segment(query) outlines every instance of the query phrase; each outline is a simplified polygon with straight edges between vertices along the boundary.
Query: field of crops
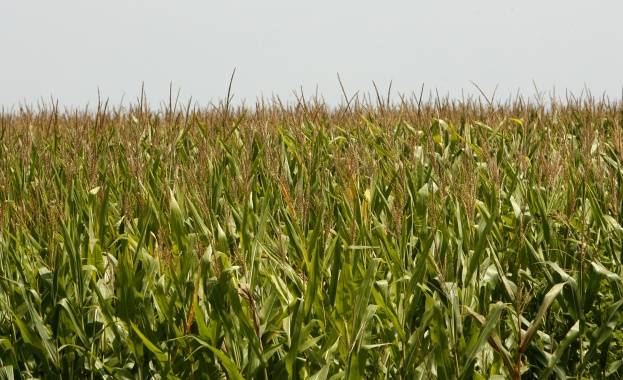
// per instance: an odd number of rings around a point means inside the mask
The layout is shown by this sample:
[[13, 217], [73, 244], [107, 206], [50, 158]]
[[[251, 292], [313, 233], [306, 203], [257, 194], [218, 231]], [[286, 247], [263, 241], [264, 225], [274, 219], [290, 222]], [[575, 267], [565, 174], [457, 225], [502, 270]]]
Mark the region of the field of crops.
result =
[[0, 120], [0, 379], [38, 378], [307, 379], [598, 379], [623, 377], [623, 340], [623, 104], [573, 98], [562, 104], [517, 99], [504, 103], [410, 98], [394, 104], [380, 97], [377, 101], [356, 100], [332, 109], [317, 98], [285, 106], [275, 98], [246, 108], [225, 102], [205, 109], [168, 104], [151, 111], [143, 100], [122, 110], [103, 103], [89, 110], [64, 110], [55, 105], [4, 111]]

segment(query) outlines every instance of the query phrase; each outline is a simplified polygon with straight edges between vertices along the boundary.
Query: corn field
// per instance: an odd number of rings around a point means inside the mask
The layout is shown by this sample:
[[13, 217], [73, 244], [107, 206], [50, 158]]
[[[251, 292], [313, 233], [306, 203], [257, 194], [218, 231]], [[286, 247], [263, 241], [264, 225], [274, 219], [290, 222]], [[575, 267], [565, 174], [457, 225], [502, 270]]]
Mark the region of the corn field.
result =
[[623, 354], [623, 105], [589, 98], [547, 103], [519, 98], [503, 103], [412, 98], [395, 102], [357, 98], [332, 109], [319, 98], [292, 103], [258, 100], [252, 107], [232, 106], [229, 100], [204, 108], [168, 103], [153, 111], [142, 98], [133, 106], [114, 108], [102, 102], [93, 110], [62, 110], [54, 104], [2, 112], [0, 132], [0, 379], [59, 378], [131, 379], [621, 379]]

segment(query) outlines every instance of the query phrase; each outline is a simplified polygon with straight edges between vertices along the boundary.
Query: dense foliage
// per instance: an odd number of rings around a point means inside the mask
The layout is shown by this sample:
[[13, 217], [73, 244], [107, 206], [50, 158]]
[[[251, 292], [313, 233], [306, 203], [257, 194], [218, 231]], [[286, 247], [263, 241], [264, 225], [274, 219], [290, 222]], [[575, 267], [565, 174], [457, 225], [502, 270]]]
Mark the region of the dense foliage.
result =
[[379, 98], [377, 104], [356, 100], [333, 110], [317, 99], [287, 106], [277, 100], [247, 109], [223, 104], [204, 109], [168, 105], [159, 112], [148, 110], [144, 101], [127, 109], [111, 109], [101, 103], [96, 111], [61, 111], [56, 106], [2, 113], [0, 130], [0, 378], [269, 378], [352, 379], [621, 378], [623, 289], [623, 105], [587, 100], [545, 105], [520, 99], [504, 104], [411, 99], [393, 105]]

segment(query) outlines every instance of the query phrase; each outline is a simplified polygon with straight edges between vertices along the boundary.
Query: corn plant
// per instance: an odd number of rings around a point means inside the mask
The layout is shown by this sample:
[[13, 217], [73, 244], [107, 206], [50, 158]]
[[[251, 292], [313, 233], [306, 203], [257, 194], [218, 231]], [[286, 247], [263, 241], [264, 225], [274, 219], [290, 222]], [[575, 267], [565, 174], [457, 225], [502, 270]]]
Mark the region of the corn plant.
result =
[[111, 110], [103, 103], [94, 111], [61, 112], [55, 105], [0, 115], [0, 378], [345, 379], [480, 379], [621, 378], [623, 346], [621, 314], [623, 310], [623, 113], [622, 106], [589, 98], [548, 105], [519, 99], [502, 104], [414, 98], [397, 103], [355, 98], [342, 107], [331, 108], [318, 99], [285, 106], [278, 99], [249, 108], [232, 106], [228, 101], [207, 109], [172, 106], [152, 112], [142, 97], [136, 106]]

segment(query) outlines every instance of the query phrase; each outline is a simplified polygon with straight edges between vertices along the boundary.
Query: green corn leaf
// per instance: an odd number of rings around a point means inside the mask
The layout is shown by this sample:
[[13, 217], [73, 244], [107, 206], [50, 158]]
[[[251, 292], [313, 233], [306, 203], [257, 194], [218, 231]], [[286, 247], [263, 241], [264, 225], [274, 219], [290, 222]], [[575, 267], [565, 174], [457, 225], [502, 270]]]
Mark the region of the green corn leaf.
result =
[[538, 329], [540, 325], [545, 314], [549, 309], [558, 295], [562, 292], [563, 288], [567, 283], [561, 283], [553, 286], [548, 292], [545, 296], [537, 313], [529, 328], [523, 337], [522, 341], [518, 349], [522, 353], [530, 342], [534, 334]]
[[[506, 368], [511, 376], [511, 378], [516, 378], [518, 373], [513, 359], [511, 355], [505, 347], [502, 342], [498, 333], [494, 329], [490, 335], [488, 341], [491, 347], [497, 351], [500, 355]], [[473, 310], [466, 306], [462, 306], [466, 309], [470, 316], [476, 320], [479, 326], [483, 326], [486, 320], [485, 317], [479, 314]]]
[[544, 380], [550, 377], [551, 374], [555, 367], [559, 364], [563, 354], [572, 343], [576, 341], [580, 333], [580, 323], [578, 320], [567, 333], [563, 340], [558, 344], [554, 352], [550, 358], [547, 366], [541, 374], [539, 378]]
[[206, 348], [213, 352], [216, 357], [220, 360], [228, 375], [230, 379], [244, 380], [243, 376], [240, 374], [239, 370], [234, 362], [226, 355], [222, 351], [194, 336], [191, 336], [194, 340], [198, 342], [201, 346]]
[[481, 352], [485, 343], [491, 339], [491, 335], [498, 323], [502, 312], [505, 306], [502, 302], [497, 302], [491, 306], [485, 320], [480, 329], [477, 341], [469, 350], [464, 364], [458, 379], [467, 379], [472, 377], [474, 362], [476, 358]]
[[590, 339], [590, 347], [584, 357], [584, 361], [580, 364], [578, 369], [581, 371], [585, 369], [592, 359], [597, 353], [598, 348], [608, 341], [619, 324], [623, 310], [623, 298], [608, 307], [606, 319], [602, 323], [602, 325], [594, 330]]
[[136, 324], [131, 323], [131, 327], [141, 340], [145, 346], [153, 353], [154, 353], [160, 362], [164, 364], [168, 362], [168, 355], [159, 347], [154, 343], [147, 338], [140, 330]]
[[[484, 251], [487, 244], [487, 240], [492, 230], [497, 217], [497, 209], [494, 209], [492, 213], [487, 217], [485, 212], [482, 212], [483, 216], [485, 216], [486, 224], [484, 228], [480, 234], [474, 250], [469, 259], [466, 274], [465, 281], [469, 283], [474, 275], [477, 268], [481, 261], [481, 257]], [[482, 211], [484, 206], [479, 206]]]

